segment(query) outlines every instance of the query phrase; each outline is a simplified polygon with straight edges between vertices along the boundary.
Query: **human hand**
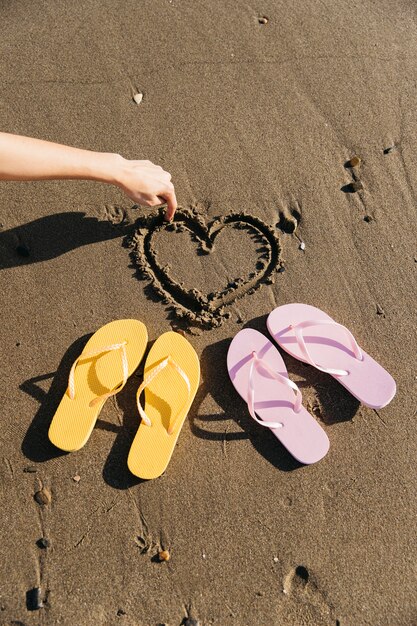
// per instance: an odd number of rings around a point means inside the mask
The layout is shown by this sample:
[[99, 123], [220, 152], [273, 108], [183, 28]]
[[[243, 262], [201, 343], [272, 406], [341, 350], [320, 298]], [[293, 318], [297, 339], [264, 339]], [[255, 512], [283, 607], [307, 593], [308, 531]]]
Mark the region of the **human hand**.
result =
[[120, 163], [116, 183], [126, 194], [130, 198], [139, 205], [146, 206], [156, 206], [167, 202], [167, 210], [165, 216], [167, 220], [172, 220], [177, 207], [177, 202], [174, 187], [171, 181], [171, 175], [161, 167], [147, 160], [128, 160], [121, 157], [122, 161]]

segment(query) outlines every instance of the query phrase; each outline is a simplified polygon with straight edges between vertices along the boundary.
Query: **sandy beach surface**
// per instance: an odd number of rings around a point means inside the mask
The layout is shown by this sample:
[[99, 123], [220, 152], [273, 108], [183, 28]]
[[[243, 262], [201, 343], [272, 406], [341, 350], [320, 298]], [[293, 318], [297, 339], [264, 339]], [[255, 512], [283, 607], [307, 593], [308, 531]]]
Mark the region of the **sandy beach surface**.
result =
[[[148, 275], [139, 276], [140, 257], [131, 246], [140, 219], [156, 211], [135, 209], [119, 189], [92, 182], [0, 183], [1, 409], [0, 497], [1, 501], [0, 625], [143, 626], [192, 624], [229, 626], [411, 626], [417, 623], [416, 581], [415, 404], [416, 362], [417, 40], [417, 11], [411, 2], [321, 0], [244, 2], [240, 0], [88, 0], [84, 2], [5, 0], [0, 5], [0, 129], [7, 131], [156, 162], [172, 173], [181, 208], [195, 210], [193, 221], [216, 229], [224, 216], [244, 214], [259, 220], [266, 256], [285, 271], [273, 272], [273, 283], [263, 283], [265, 265], [248, 223], [220, 228], [211, 253], [200, 255], [188, 229], [155, 232], [152, 245], [165, 272], [156, 291]], [[90, 335], [107, 321], [135, 317], [146, 324], [151, 342], [168, 329], [190, 327], [186, 334], [201, 359], [202, 382], [166, 473], [155, 481], [141, 482], [129, 473], [125, 462], [139, 422], [133, 396], [141, 380], [141, 368], [117, 397], [106, 402], [88, 444], [78, 452], [63, 455], [48, 442], [47, 429], [66, 386], [69, 368]], [[275, 306], [292, 302], [313, 303], [350, 329], [362, 347], [385, 367], [397, 381], [398, 393], [389, 406], [377, 411], [362, 406], [333, 378], [284, 355], [289, 374], [302, 390], [303, 402], [324, 428], [332, 444], [326, 458], [313, 466], [300, 466], [270, 433], [253, 422], [227, 377], [226, 356], [230, 340], [243, 326], [266, 332], [266, 316]], [[185, 301], [173, 312], [170, 303], [194, 287], [200, 295], [222, 291], [237, 280], [239, 299], [229, 298], [224, 309], [190, 321], [198, 305]], [[41, 487], [49, 491], [52, 501], [40, 506], [33, 497]], [[170, 550], [170, 561], [157, 563], [160, 549]], [[356, 154], [362, 162], [351, 170], [344, 163]], [[167, 273], [182, 289], [169, 294]], [[144, 93], [138, 105], [131, 96]]]

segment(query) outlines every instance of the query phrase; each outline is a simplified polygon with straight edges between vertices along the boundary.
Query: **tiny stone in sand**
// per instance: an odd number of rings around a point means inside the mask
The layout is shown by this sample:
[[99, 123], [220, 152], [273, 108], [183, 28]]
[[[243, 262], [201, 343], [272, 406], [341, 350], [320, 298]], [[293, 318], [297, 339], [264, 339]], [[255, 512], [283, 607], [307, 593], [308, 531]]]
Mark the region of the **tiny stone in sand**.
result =
[[347, 161], [346, 166], [346, 167], [350, 168], [354, 168], [359, 166], [361, 164], [361, 160], [360, 157], [356, 156], [354, 156], [349, 160]]
[[43, 506], [50, 504], [51, 500], [51, 495], [49, 491], [49, 490], [44, 487], [38, 491], [34, 494], [34, 498], [38, 504], [42, 505]]
[[168, 550], [163, 550], [159, 552], [159, 559], [161, 562], [164, 561], [169, 561], [170, 559], [170, 554]]
[[27, 595], [27, 610], [38, 610], [44, 607], [42, 600], [41, 593], [41, 587], [35, 587], [28, 591], [26, 595]]

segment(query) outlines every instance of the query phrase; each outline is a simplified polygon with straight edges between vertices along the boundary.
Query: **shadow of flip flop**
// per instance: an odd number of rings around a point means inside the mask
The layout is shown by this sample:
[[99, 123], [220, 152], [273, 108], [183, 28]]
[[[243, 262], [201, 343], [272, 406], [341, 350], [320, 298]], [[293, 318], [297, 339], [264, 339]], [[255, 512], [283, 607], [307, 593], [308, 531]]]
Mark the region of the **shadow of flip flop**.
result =
[[[48, 432], [50, 424], [61, 399], [67, 388], [69, 372], [74, 361], [78, 357], [91, 334], [90, 334], [76, 340], [66, 351], [56, 372], [40, 375], [24, 381], [19, 388], [39, 402], [40, 406], [29, 427], [24, 437], [21, 448], [24, 455], [33, 462], [42, 462], [67, 454], [67, 453], [57, 448], [49, 441]], [[48, 391], [44, 391], [38, 384], [52, 378], [52, 383]]]

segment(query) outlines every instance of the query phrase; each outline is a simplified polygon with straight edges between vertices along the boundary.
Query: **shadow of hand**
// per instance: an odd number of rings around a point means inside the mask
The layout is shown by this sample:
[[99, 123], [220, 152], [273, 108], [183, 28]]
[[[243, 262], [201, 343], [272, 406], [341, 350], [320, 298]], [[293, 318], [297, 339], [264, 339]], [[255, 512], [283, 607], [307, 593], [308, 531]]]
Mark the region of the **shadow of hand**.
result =
[[93, 217], [87, 217], [85, 213], [79, 212], [67, 212], [49, 215], [23, 225], [4, 231], [0, 231], [0, 269], [4, 269], [53, 259], [73, 249], [101, 241], [113, 239], [127, 234], [130, 230], [130, 224], [124, 221], [123, 213], [120, 223], [116, 225], [107, 220], [101, 221]]

